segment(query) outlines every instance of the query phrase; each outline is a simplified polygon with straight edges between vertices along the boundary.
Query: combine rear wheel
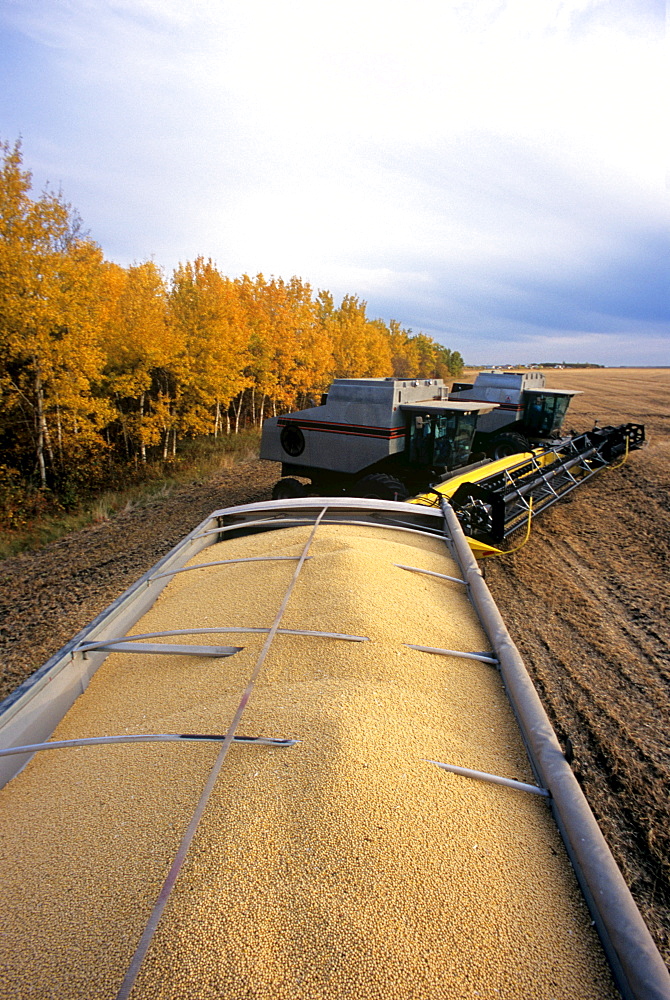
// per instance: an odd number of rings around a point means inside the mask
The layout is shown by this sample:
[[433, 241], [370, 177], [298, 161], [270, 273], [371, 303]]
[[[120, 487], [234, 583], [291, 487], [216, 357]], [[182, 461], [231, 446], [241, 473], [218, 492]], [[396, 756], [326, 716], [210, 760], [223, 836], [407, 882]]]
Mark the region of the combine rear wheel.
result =
[[528, 441], [520, 434], [516, 432], [504, 432], [499, 434], [494, 438], [489, 447], [488, 451], [492, 458], [498, 459], [513, 455], [522, 452], [530, 451], [531, 447]]
[[365, 476], [355, 484], [352, 494], [358, 497], [383, 500], [404, 501], [409, 498], [409, 492], [403, 483], [395, 477], [382, 473], [377, 473]]
[[305, 497], [308, 495], [306, 487], [296, 479], [289, 477], [280, 480], [273, 486], [272, 495], [273, 500], [280, 500]]

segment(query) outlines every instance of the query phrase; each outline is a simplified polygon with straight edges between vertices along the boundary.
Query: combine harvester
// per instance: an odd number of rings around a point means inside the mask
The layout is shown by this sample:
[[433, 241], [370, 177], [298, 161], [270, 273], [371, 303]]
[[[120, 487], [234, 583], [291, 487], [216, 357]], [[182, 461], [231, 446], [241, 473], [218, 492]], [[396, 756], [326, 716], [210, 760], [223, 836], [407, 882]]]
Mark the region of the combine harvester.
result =
[[[409, 503], [342, 496], [285, 499], [216, 511], [0, 706], [3, 975], [0, 996], [84, 1000], [335, 1000], [367, 997], [388, 1000], [460, 1000], [476, 997], [534, 1000], [669, 1000], [670, 978], [577, 783], [473, 557], [463, 526], [494, 536], [472, 505], [495, 506], [475, 495], [452, 508], [463, 482]], [[491, 494], [502, 476], [504, 513], [492, 517], [504, 536], [537, 475], [559, 493], [547, 450], [490, 470], [479, 488]], [[560, 475], [589, 476], [604, 454], [592, 440], [593, 452]]]
[[441, 379], [336, 379], [320, 405], [265, 421], [260, 458], [282, 463], [282, 479], [273, 487], [274, 500], [313, 495], [347, 495], [373, 499], [403, 501], [436, 506], [446, 497], [457, 514], [467, 536], [480, 542], [498, 544], [509, 534], [619, 458], [644, 445], [645, 425], [629, 423], [559, 436], [569, 403], [579, 390], [548, 390], [542, 372], [480, 372], [474, 383], [455, 383], [451, 394]]

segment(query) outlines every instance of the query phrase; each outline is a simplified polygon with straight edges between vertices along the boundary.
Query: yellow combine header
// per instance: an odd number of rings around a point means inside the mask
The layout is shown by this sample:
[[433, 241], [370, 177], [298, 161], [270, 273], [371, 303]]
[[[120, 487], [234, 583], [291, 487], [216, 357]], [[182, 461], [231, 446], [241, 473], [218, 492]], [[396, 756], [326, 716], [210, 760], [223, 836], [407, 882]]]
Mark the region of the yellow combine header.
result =
[[642, 447], [645, 437], [643, 425], [630, 423], [616, 427], [595, 428], [590, 432], [565, 438], [553, 447], [541, 448], [479, 464], [446, 479], [408, 502], [431, 507], [448, 502], [455, 511], [472, 549], [488, 551], [539, 513], [574, 490], [601, 469], [609, 466], [619, 458], [625, 458], [631, 449]]

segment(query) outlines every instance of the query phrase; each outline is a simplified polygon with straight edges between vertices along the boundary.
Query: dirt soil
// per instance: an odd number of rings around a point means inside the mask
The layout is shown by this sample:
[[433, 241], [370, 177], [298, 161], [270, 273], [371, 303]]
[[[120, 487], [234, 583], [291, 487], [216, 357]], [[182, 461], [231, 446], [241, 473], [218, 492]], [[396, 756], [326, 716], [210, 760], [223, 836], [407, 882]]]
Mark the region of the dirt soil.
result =
[[[663, 956], [670, 965], [670, 753], [666, 731], [670, 716], [670, 369], [555, 370], [547, 374], [548, 386], [584, 390], [572, 403], [566, 427], [582, 431], [600, 423], [644, 422], [649, 444], [616, 469], [607, 469], [536, 521], [529, 544], [515, 554], [482, 562], [485, 577], [532, 676], [560, 740], [574, 747], [573, 767], [604, 834]], [[215, 508], [267, 499], [279, 468], [259, 461], [242, 464], [204, 484], [195, 484], [32, 552], [0, 562], [0, 695], [6, 696]]]

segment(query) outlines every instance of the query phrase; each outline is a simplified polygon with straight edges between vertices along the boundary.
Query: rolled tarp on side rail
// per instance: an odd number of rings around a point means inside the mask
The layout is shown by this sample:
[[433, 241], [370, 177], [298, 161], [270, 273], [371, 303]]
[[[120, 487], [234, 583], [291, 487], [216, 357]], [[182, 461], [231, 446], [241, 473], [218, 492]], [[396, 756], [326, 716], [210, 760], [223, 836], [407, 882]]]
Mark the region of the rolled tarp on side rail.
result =
[[472, 601], [496, 653], [504, 683], [540, 784], [550, 791], [552, 811], [588, 904], [619, 987], [626, 1000], [670, 1000], [670, 975], [600, 830], [583, 793], [566, 759], [517, 648], [512, 640], [470, 548], [453, 509], [445, 502], [442, 510], [450, 539], [449, 544], [462, 568]]

